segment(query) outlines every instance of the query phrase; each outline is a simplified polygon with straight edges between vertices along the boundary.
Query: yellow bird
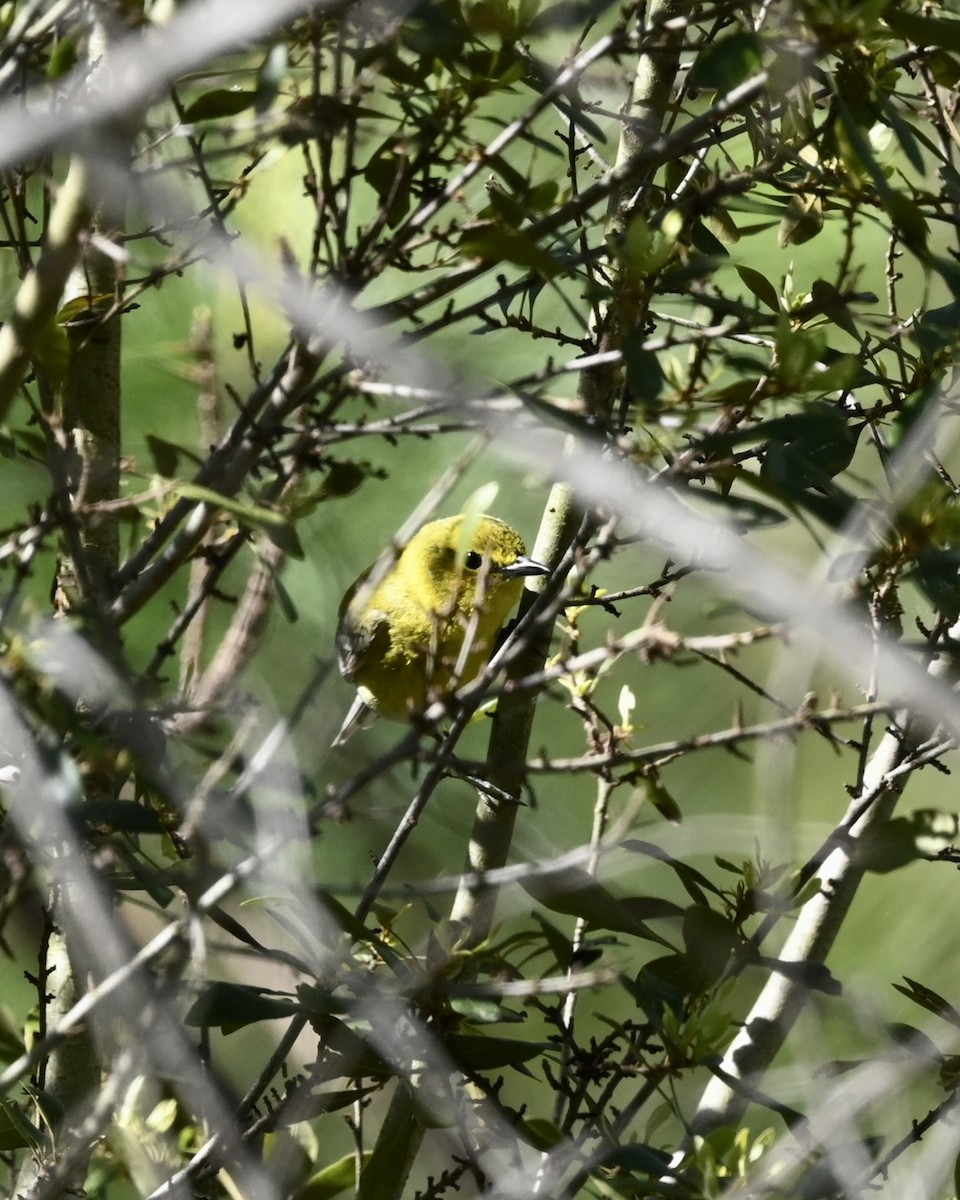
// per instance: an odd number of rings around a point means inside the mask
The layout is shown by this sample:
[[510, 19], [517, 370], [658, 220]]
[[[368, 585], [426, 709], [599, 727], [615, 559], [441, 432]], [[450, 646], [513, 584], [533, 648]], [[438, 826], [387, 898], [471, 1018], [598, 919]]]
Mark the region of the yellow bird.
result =
[[521, 534], [503, 521], [488, 515], [473, 518], [460, 515], [429, 522], [414, 536], [373, 590], [363, 587], [373, 567], [362, 573], [341, 602], [336, 640], [340, 670], [345, 679], [356, 684], [359, 692], [333, 744], [342, 745], [371, 709], [392, 720], [408, 722], [424, 711], [430, 700], [474, 679], [494, 650], [497, 636], [520, 596], [523, 577], [548, 574], [549, 569], [526, 556]]

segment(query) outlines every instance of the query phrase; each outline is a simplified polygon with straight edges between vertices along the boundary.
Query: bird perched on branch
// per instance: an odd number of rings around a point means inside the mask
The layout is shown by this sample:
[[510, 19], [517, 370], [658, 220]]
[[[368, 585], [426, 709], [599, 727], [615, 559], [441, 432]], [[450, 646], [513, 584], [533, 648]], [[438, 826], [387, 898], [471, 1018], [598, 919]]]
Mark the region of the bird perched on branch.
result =
[[394, 721], [410, 721], [425, 710], [430, 700], [474, 679], [494, 650], [497, 636], [520, 596], [524, 576], [545, 575], [549, 569], [527, 557], [521, 535], [504, 521], [488, 515], [460, 515], [430, 522], [418, 531], [379, 580], [374, 573], [377, 563], [362, 574], [347, 592], [340, 607], [336, 640], [340, 670], [345, 679], [356, 684], [359, 692], [333, 744], [342, 744], [371, 710]]

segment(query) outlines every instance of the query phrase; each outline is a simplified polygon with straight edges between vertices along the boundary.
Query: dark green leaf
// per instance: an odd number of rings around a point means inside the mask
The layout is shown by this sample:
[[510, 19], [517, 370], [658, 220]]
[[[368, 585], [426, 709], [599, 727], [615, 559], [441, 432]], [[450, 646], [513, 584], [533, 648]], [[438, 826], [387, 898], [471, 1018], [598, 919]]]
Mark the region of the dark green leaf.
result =
[[917, 555], [915, 566], [910, 575], [937, 610], [952, 622], [960, 615], [960, 547], [941, 549], [934, 547], [924, 547]]
[[290, 999], [270, 990], [226, 981], [216, 981], [205, 986], [191, 1006], [184, 1019], [186, 1024], [194, 1026], [220, 1027], [229, 1032], [257, 1021], [287, 1017], [299, 1011], [299, 1006]]
[[187, 107], [183, 114], [183, 122], [188, 123], [234, 116], [243, 111], [254, 106], [257, 99], [257, 91], [214, 89], [201, 95]]
[[823, 227], [824, 221], [822, 201], [819, 196], [810, 194], [792, 196], [785, 214], [782, 220], [778, 236], [778, 243], [781, 248], [805, 243], [817, 235]]
[[[687, 964], [681, 954], [657, 959], [643, 967], [634, 981], [624, 977], [621, 982], [655, 1029], [661, 1029], [665, 1012], [669, 1011], [678, 1016], [682, 1012], [686, 987]], [[683, 976], [683, 982], [679, 987], [676, 981], [678, 976]]]
[[280, 1126], [295, 1124], [300, 1121], [311, 1120], [328, 1113], [337, 1112], [356, 1104], [367, 1096], [382, 1091], [382, 1082], [377, 1082], [363, 1087], [355, 1086], [342, 1089], [326, 1089], [308, 1096], [300, 1093], [296, 1107], [289, 1110], [282, 1110], [279, 1122]]
[[682, 933], [687, 961], [699, 989], [704, 989], [717, 980], [725, 971], [740, 940], [735, 928], [725, 916], [706, 906], [694, 905], [687, 909], [684, 915]]
[[685, 911], [683, 907], [666, 898], [653, 896], [635, 896], [622, 898], [620, 904], [638, 920], [671, 919], [682, 917]]
[[924, 59], [934, 80], [939, 86], [949, 89], [956, 88], [960, 81], [960, 61], [944, 51], [933, 51]]
[[[912, 335], [920, 349], [925, 362], [929, 365], [933, 364], [942, 351], [953, 352], [960, 341], [960, 300], [956, 300], [946, 305], [929, 309], [921, 313], [914, 327]], [[923, 394], [926, 400], [930, 399], [929, 388]], [[935, 394], [939, 397], [939, 388]]]
[[525, 1042], [512, 1039], [475, 1034], [457, 1033], [446, 1038], [446, 1048], [456, 1061], [467, 1071], [488, 1071], [510, 1066], [517, 1068], [531, 1059], [541, 1056], [555, 1048], [551, 1042]]
[[902, 118], [888, 96], [882, 95], [880, 99], [880, 106], [883, 120], [893, 130], [902, 149], [911, 166], [922, 175], [926, 173], [926, 165], [916, 137], [909, 123]]
[[460, 250], [465, 256], [493, 264], [507, 262], [534, 272], [549, 280], [560, 271], [557, 262], [527, 233], [501, 225], [491, 225], [484, 228], [475, 228], [466, 232], [460, 242]]
[[721, 240], [701, 221], [695, 221], [692, 226], [690, 232], [691, 243], [701, 253], [709, 256], [714, 259], [720, 259], [729, 258], [729, 252]]
[[[767, 528], [783, 523], [787, 518], [783, 512], [770, 506], [748, 498], [730, 493], [722, 493], [703, 488], [699, 488], [690, 492], [695, 497], [723, 510], [724, 515], [737, 529], [746, 530]], [[744, 480], [748, 478], [748, 472], [737, 470], [734, 476]]]
[[905, 10], [897, 0], [891, 0], [883, 14], [883, 19], [894, 32], [919, 46], [929, 46], [952, 51], [960, 51], [960, 21], [948, 20], [935, 16], [929, 16]]
[[417, 1117], [417, 1106], [412, 1092], [406, 1083], [398, 1083], [398, 1090], [391, 1099], [386, 1118], [381, 1126], [370, 1158], [362, 1172], [357, 1193], [357, 1200], [395, 1200], [399, 1194], [398, 1183], [402, 1184], [422, 1137]]
[[34, 1126], [14, 1102], [7, 1099], [0, 1099], [0, 1151], [9, 1151], [26, 1148], [38, 1149], [44, 1145], [45, 1138], [41, 1130]]
[[185, 453], [183, 448], [158, 436], [148, 433], [145, 438], [156, 472], [165, 477], [172, 478], [176, 476], [179, 468], [180, 455]]
[[656, 412], [665, 382], [664, 374], [657, 355], [643, 349], [639, 339], [628, 339], [623, 351], [627, 382], [631, 392], [644, 414], [652, 414]]
[[536, 900], [549, 909], [582, 919], [592, 928], [613, 930], [667, 945], [665, 941], [632, 916], [622, 903], [602, 886], [587, 872], [578, 868], [568, 868], [544, 874], [537, 874], [521, 882], [521, 886]]
[[737, 272], [743, 282], [758, 300], [776, 313], [782, 311], [777, 290], [767, 277], [760, 272], [752, 268], [744, 266], [737, 266]]
[[558, 970], [565, 971], [569, 969], [571, 963], [572, 943], [570, 939], [539, 913], [533, 913], [533, 917], [540, 925]]
[[725, 93], [737, 86], [761, 67], [761, 42], [756, 34], [744, 30], [724, 36], [706, 45], [696, 56], [688, 78], [688, 87], [693, 88], [710, 88]]
[[942, 1060], [943, 1056], [938, 1047], [927, 1034], [909, 1024], [896, 1022], [887, 1024], [885, 1028], [888, 1035], [898, 1046], [902, 1047], [915, 1057], [938, 1065]]
[[[307, 557], [299, 535], [291, 524], [265, 524], [263, 531], [264, 537], [273, 544], [289, 558], [294, 558], [299, 564]], [[296, 608], [284, 589], [284, 593], [288, 602], [288, 620], [297, 620]], [[278, 596], [281, 596], [281, 587], [276, 587], [280, 579], [274, 571], [274, 584]]]
[[517, 1131], [521, 1138], [536, 1149], [545, 1153], [553, 1149], [565, 1140], [565, 1134], [551, 1121], [540, 1118], [529, 1118], [522, 1121]]
[[485, 997], [459, 996], [454, 994], [449, 997], [450, 1009], [463, 1017], [465, 1022], [477, 1025], [500, 1023], [521, 1024], [525, 1021], [525, 1015], [507, 1008], [495, 1000]]
[[87, 801], [69, 807], [68, 812], [71, 819], [79, 825], [91, 828], [98, 826], [107, 826], [117, 831], [146, 834], [161, 834], [166, 831], [166, 827], [154, 810], [136, 802], [103, 800], [104, 801]]
[[919, 253], [925, 250], [929, 231], [925, 217], [916, 201], [899, 190], [890, 189], [885, 198], [885, 207], [891, 219], [893, 227], [905, 244], [912, 250]]
[[652, 1146], [634, 1143], [614, 1147], [602, 1153], [602, 1162], [608, 1166], [616, 1166], [631, 1173], [660, 1179], [669, 1168], [672, 1156], [667, 1152]]
[[706, 904], [705, 891], [719, 896], [721, 892], [707, 876], [687, 864], [673, 858], [665, 851], [655, 844], [636, 839], [628, 839], [619, 844], [628, 852], [639, 853], [668, 865], [675, 873], [686, 891], [696, 903]]
[[941, 996], [930, 988], [904, 975], [905, 987], [899, 984], [893, 985], [896, 990], [910, 999], [921, 1007], [944, 1020], [956, 1028], [960, 1030], [960, 1012], [956, 1009]]

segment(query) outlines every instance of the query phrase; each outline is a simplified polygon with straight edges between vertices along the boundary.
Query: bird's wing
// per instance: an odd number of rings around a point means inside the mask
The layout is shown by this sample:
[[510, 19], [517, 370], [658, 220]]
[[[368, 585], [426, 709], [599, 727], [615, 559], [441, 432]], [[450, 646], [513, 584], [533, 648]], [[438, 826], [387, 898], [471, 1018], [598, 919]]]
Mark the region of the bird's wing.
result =
[[365, 661], [376, 661], [385, 657], [390, 645], [390, 631], [387, 615], [379, 610], [368, 608], [360, 620], [354, 619], [348, 607], [343, 613], [335, 637], [339, 668], [342, 675], [348, 681], [354, 682]]

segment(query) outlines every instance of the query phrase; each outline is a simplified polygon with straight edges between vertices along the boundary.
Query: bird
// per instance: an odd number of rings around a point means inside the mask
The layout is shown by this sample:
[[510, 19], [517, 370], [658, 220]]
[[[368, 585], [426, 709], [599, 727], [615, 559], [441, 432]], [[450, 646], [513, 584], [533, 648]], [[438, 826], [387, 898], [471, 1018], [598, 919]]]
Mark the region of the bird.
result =
[[336, 638], [339, 670], [346, 680], [357, 685], [358, 693], [332, 745], [339, 746], [374, 713], [394, 721], [411, 722], [426, 709], [429, 701], [475, 678], [494, 650], [498, 634], [519, 599], [525, 577], [549, 574], [549, 568], [527, 557], [521, 534], [501, 519], [488, 515], [460, 515], [430, 521], [414, 535], [380, 579], [368, 582], [378, 563], [366, 569], [347, 591], [340, 606]]

